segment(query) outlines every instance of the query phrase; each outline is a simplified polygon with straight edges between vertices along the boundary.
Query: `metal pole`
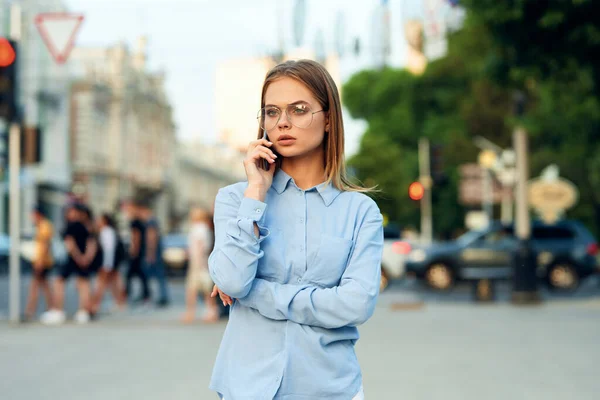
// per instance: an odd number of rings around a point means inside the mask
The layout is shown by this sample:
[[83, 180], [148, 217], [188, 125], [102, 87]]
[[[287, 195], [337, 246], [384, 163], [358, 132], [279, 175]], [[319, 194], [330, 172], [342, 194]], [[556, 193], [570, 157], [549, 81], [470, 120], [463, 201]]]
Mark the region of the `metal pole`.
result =
[[529, 178], [528, 157], [528, 146], [526, 133], [523, 128], [519, 127], [515, 130], [513, 139], [517, 160], [516, 169], [517, 167], [516, 194], [516, 234], [519, 239], [524, 240], [528, 240], [530, 236], [530, 227], [528, 203], [527, 188], [527, 182]]
[[483, 168], [483, 194], [482, 198], [483, 202], [483, 209], [488, 221], [488, 225], [492, 223], [493, 219], [493, 202], [492, 195], [493, 197], [492, 188], [492, 182], [491, 171], [487, 168]]
[[9, 174], [10, 178], [9, 189], [9, 211], [10, 251], [9, 262], [10, 268], [9, 295], [9, 305], [10, 321], [13, 323], [20, 323], [20, 217], [20, 184], [19, 180], [20, 168], [20, 129], [18, 123], [13, 123], [10, 128], [9, 137]]
[[432, 181], [430, 173], [430, 149], [429, 140], [425, 138], [421, 138], [419, 141], [419, 159], [420, 181], [423, 186], [424, 190], [423, 196], [421, 200], [421, 242], [424, 244], [431, 244], [433, 235], [432, 218], [432, 201], [431, 197]]
[[502, 194], [501, 213], [501, 220], [504, 225], [512, 223], [512, 212], [513, 214], [512, 205], [512, 201], [510, 187], [507, 185], [503, 184]]
[[528, 147], [526, 131], [521, 127], [519, 127], [515, 130], [513, 138], [517, 161], [516, 166], [517, 171], [516, 192], [516, 221], [515, 232], [519, 243], [514, 258], [514, 274], [513, 283], [512, 302], [516, 304], [536, 304], [540, 302], [539, 294], [537, 290], [536, 261], [536, 256], [533, 250], [530, 242], [531, 230], [527, 188], [527, 184], [529, 175], [528, 162]]

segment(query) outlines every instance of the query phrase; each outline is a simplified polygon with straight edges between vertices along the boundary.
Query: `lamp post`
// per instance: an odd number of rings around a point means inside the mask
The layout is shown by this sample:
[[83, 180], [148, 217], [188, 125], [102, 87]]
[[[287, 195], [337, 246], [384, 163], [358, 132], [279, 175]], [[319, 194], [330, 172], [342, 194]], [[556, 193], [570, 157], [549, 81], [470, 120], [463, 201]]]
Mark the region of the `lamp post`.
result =
[[[529, 172], [528, 163], [528, 140], [526, 130], [521, 126], [517, 126], [513, 135], [513, 143], [516, 155], [516, 206], [515, 233], [519, 244], [513, 257], [513, 286], [511, 298], [512, 303], [520, 305], [537, 304], [541, 301], [537, 290], [536, 257], [530, 242], [531, 226], [529, 214], [528, 185]], [[524, 114], [525, 97], [523, 93], [518, 92], [515, 97], [515, 114], [518, 118]]]

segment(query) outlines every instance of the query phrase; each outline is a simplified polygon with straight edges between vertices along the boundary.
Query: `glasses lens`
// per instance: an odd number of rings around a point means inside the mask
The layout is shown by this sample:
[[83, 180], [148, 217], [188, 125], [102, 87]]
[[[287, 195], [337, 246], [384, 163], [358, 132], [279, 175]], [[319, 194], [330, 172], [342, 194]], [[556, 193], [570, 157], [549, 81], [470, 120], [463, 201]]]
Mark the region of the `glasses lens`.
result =
[[295, 105], [289, 105], [287, 108], [287, 114], [289, 117], [291, 124], [299, 128], [306, 128], [310, 126], [312, 122], [313, 115], [309, 106], [304, 104], [297, 104]]
[[281, 111], [275, 107], [266, 107], [259, 110], [257, 118], [261, 129], [269, 131], [275, 127], [279, 120], [281, 115]]

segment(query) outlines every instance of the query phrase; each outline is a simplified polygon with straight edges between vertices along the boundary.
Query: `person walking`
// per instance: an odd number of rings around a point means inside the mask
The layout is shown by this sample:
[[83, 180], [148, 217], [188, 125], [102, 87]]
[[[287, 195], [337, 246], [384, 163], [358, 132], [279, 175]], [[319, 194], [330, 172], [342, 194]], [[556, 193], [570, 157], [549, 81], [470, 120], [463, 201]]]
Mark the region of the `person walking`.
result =
[[164, 263], [162, 261], [162, 241], [159, 223], [152, 209], [150, 202], [147, 200], [140, 203], [140, 215], [145, 225], [145, 247], [143, 263], [144, 273], [148, 279], [155, 278], [159, 287], [159, 298], [155, 305], [160, 308], [168, 306], [170, 301], [167, 281]]
[[52, 298], [52, 294], [47, 277], [53, 265], [54, 261], [52, 256], [51, 243], [54, 232], [52, 223], [46, 218], [39, 207], [35, 207], [31, 213], [31, 217], [36, 229], [34, 254], [32, 262], [33, 275], [30, 284], [27, 303], [25, 309], [25, 320], [32, 320], [35, 316], [38, 303], [39, 292], [42, 290], [45, 296], [46, 305], [48, 309], [53, 305]]
[[209, 213], [201, 208], [193, 208], [190, 212], [190, 226], [188, 236], [188, 267], [185, 284], [186, 288], [186, 311], [182, 318], [182, 322], [187, 323], [193, 322], [195, 318], [198, 293], [203, 295], [206, 311], [201, 320], [206, 323], [213, 323], [219, 321], [219, 309], [215, 298], [211, 296], [213, 285], [208, 269], [208, 257], [212, 248], [213, 236], [212, 221]]
[[125, 248], [116, 230], [113, 217], [106, 212], [99, 217], [97, 222], [99, 234], [99, 241], [103, 251], [102, 266], [98, 273], [93, 303], [93, 309], [94, 313], [99, 312], [106, 289], [110, 288], [115, 302], [119, 310], [124, 309], [126, 304], [124, 285], [119, 271], [119, 267], [125, 259], [126, 255]]
[[92, 274], [91, 265], [98, 249], [96, 241], [84, 224], [86, 217], [87, 208], [81, 204], [72, 204], [67, 211], [67, 219], [68, 223], [63, 234], [63, 238], [68, 255], [67, 261], [62, 267], [59, 275], [54, 282], [53, 301], [53, 308], [40, 316], [42, 323], [51, 325], [64, 323], [66, 319], [64, 307], [65, 283], [71, 275], [76, 274], [76, 286], [79, 296], [79, 308], [74, 317], [75, 322], [83, 324], [90, 321], [91, 299], [91, 288], [90, 281]]
[[145, 225], [141, 217], [141, 210], [139, 202], [131, 202], [126, 205], [126, 210], [130, 223], [129, 266], [126, 277], [126, 296], [129, 300], [132, 295], [132, 281], [134, 277], [138, 277], [142, 286], [142, 295], [133, 301], [138, 302], [147, 303], [150, 299], [150, 292], [147, 277], [143, 270], [143, 259], [145, 252], [146, 242]]
[[258, 139], [249, 144], [244, 164], [247, 180], [219, 190], [215, 202], [215, 246], [209, 258], [209, 271], [215, 286], [212, 294], [231, 306], [229, 319], [214, 366], [210, 386], [224, 400], [246, 399], [337, 400], [364, 399], [361, 370], [353, 347], [359, 337], [357, 327], [367, 321], [373, 313], [379, 291], [383, 245], [383, 218], [375, 202], [365, 194], [373, 189], [352, 184], [345, 172], [342, 109], [337, 88], [332, 78], [322, 65], [311, 60], [286, 61], [267, 73], [262, 89]]

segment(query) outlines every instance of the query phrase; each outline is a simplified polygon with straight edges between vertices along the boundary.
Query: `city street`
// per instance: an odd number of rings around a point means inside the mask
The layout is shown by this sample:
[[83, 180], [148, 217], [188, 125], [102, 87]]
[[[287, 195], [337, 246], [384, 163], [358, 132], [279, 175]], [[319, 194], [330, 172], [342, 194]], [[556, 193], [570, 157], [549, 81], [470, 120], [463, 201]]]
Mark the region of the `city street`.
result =
[[[600, 390], [596, 362], [600, 355], [600, 299], [597, 282], [589, 279], [574, 297], [558, 297], [543, 293], [546, 300], [540, 307], [516, 308], [506, 301], [507, 287], [501, 287], [498, 303], [479, 305], [471, 303], [468, 288], [460, 288], [447, 295], [432, 295], [411, 282], [395, 283], [381, 295], [375, 315], [362, 329], [357, 352], [363, 368], [366, 399], [593, 399]], [[26, 399], [211, 399], [217, 397], [207, 388], [213, 362], [225, 324], [184, 326], [178, 323], [183, 303], [183, 287], [180, 281], [171, 285], [176, 305], [165, 310], [135, 308], [124, 312], [102, 315], [98, 321], [85, 326], [78, 326], [71, 322], [61, 327], [45, 327], [38, 323], [28, 323], [17, 327], [9, 325], [4, 316], [0, 326], [0, 394], [3, 399], [17, 400]], [[1, 310], [6, 311], [7, 279], [0, 278]], [[71, 312], [74, 307], [75, 296], [70, 285], [69, 295]]]

